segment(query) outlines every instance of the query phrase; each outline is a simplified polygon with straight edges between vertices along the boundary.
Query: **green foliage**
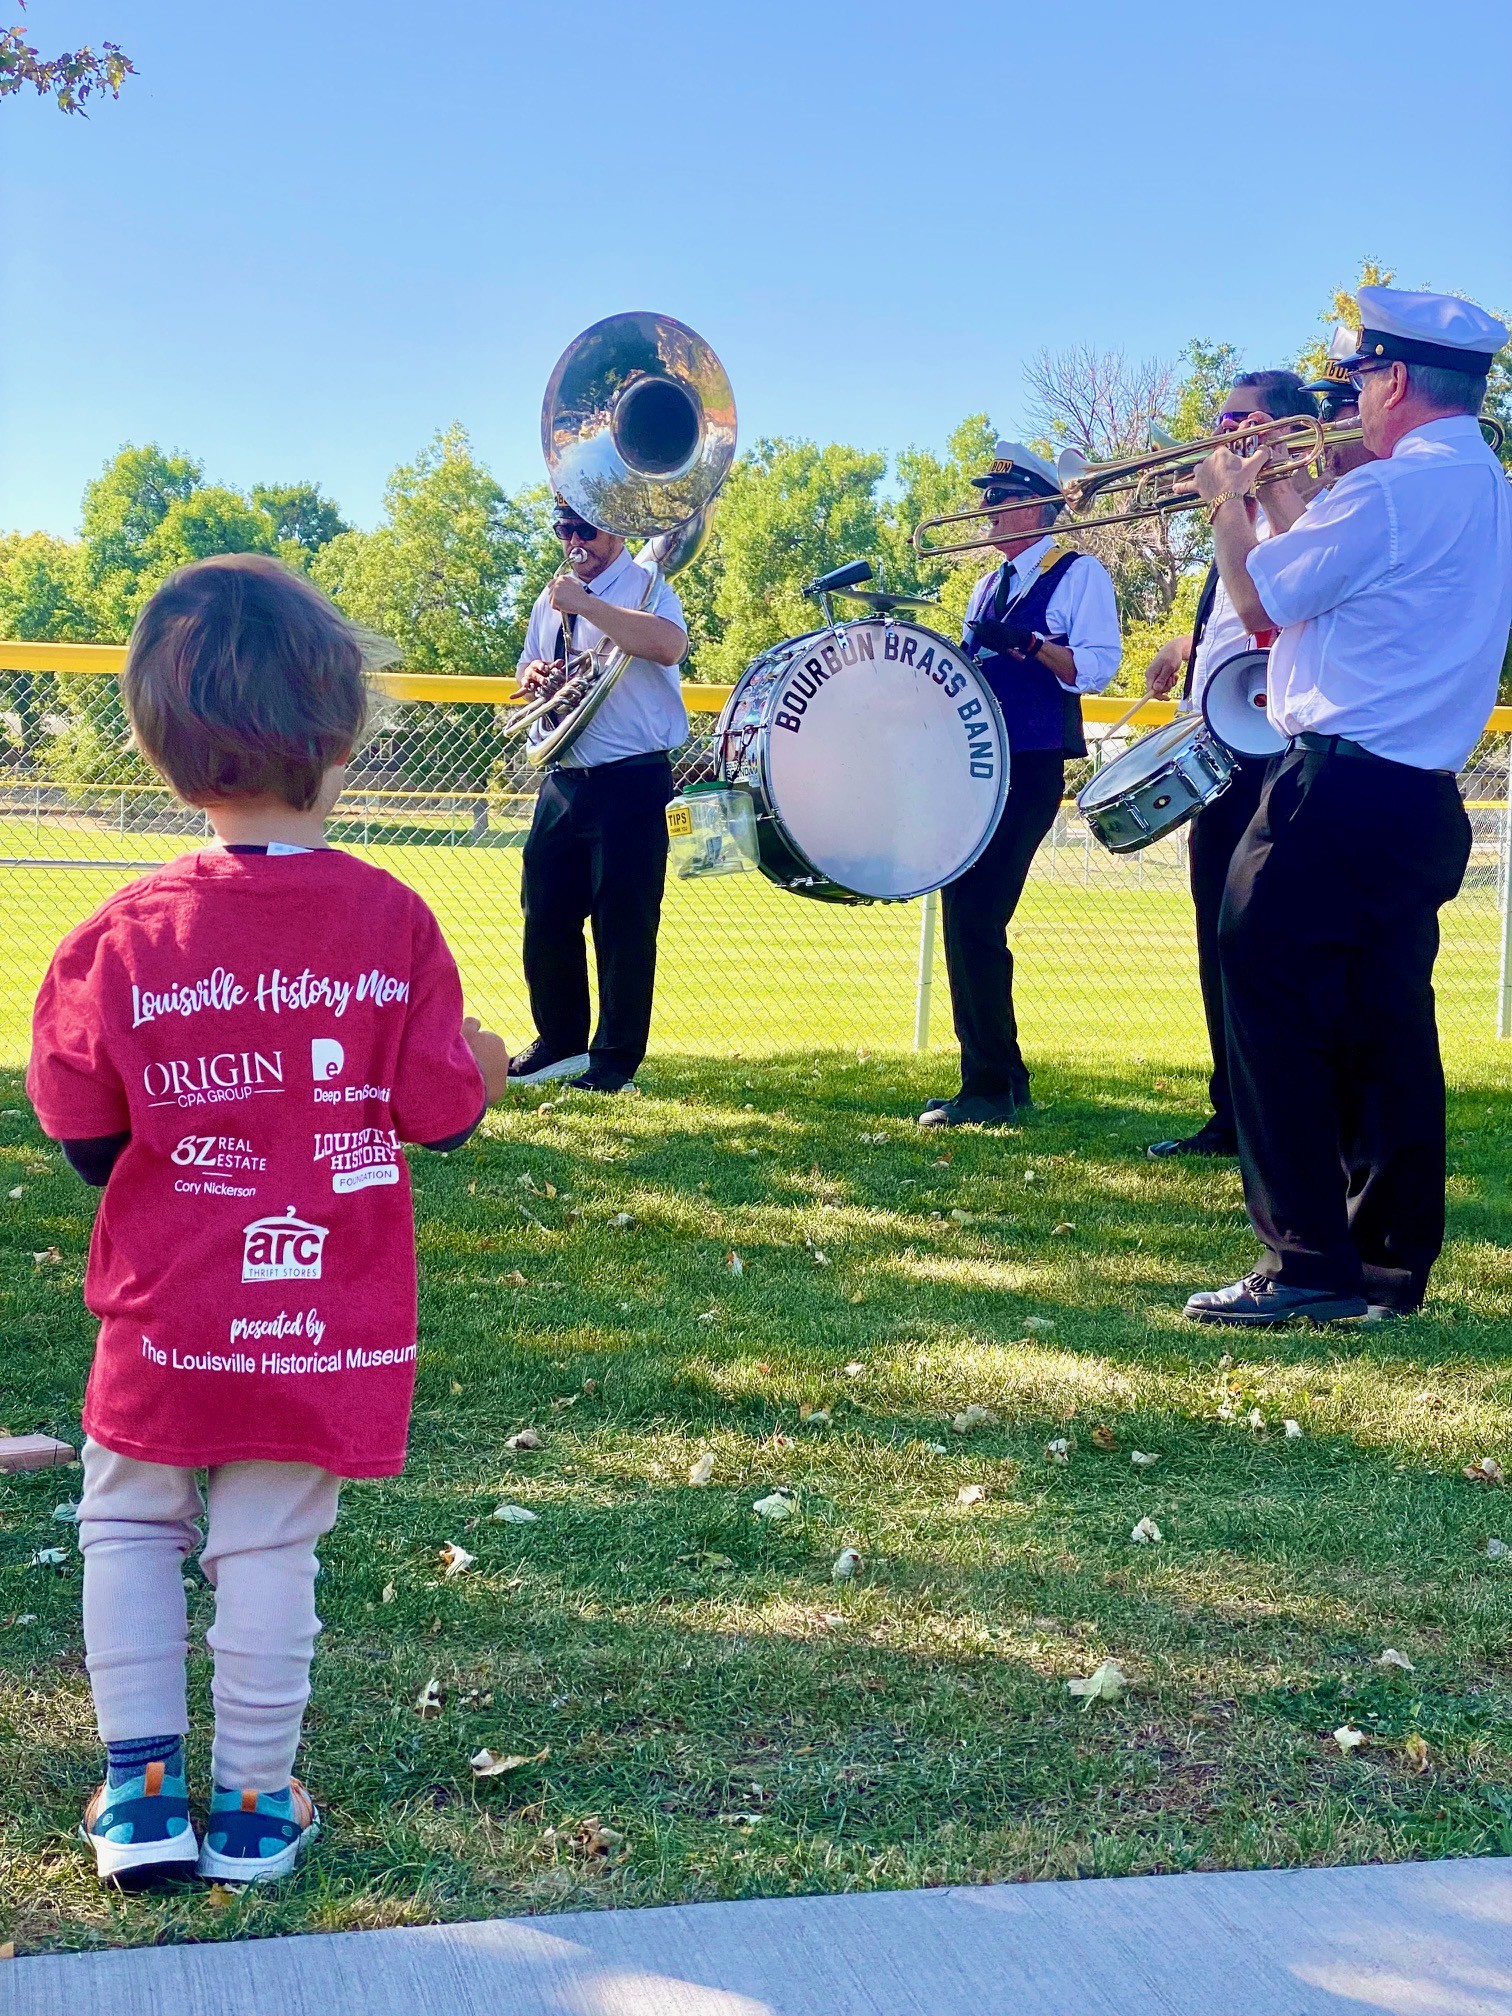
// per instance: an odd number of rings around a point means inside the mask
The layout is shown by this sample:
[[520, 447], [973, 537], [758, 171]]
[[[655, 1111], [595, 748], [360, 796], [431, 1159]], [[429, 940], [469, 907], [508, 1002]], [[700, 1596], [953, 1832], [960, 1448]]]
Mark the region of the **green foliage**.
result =
[[[95, 632], [82, 577], [82, 549], [77, 544], [40, 533], [0, 535], [0, 638], [67, 642], [89, 641]], [[23, 762], [32, 760], [43, 739], [43, 715], [57, 702], [56, 681], [47, 673], [0, 672], [0, 718], [4, 733]]]
[[1181, 441], [1198, 440], [1214, 431], [1227, 393], [1241, 367], [1241, 352], [1235, 345], [1192, 338], [1182, 353], [1188, 369], [1179, 381], [1166, 425], [1170, 433]]
[[154, 538], [173, 504], [186, 501], [203, 482], [203, 464], [179, 453], [166, 454], [153, 443], [141, 448], [127, 443], [85, 489], [81, 520], [84, 545], [84, 578], [100, 635], [107, 640], [125, 640], [138, 608], [165, 571], [157, 568]]
[[293, 565], [304, 567], [309, 558], [338, 535], [349, 530], [336, 504], [322, 493], [317, 484], [306, 482], [283, 485], [253, 485], [250, 502], [269, 519], [280, 556]]
[[[53, 98], [61, 112], [88, 117], [83, 107], [90, 98], [105, 92], [116, 98], [124, 79], [135, 72], [135, 66], [114, 41], [103, 42], [99, 55], [88, 45], [45, 60], [35, 47], [25, 42], [21, 23], [0, 29], [0, 98], [15, 95], [29, 85], [41, 96]], [[17, 0], [24, 9], [27, 0]]]

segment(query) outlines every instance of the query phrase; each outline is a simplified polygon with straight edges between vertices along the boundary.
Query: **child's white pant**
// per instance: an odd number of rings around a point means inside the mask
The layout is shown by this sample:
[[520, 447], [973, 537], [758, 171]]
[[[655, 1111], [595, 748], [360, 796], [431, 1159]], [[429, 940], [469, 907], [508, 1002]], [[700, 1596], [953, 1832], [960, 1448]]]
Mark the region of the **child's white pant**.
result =
[[209, 1513], [200, 1564], [216, 1592], [215, 1620], [206, 1638], [214, 1657], [214, 1782], [233, 1789], [278, 1790], [289, 1782], [309, 1691], [309, 1669], [320, 1622], [314, 1609], [315, 1542], [335, 1524], [341, 1478], [314, 1465], [244, 1461], [209, 1469], [203, 1501], [195, 1471], [128, 1458], [86, 1439], [78, 1535], [84, 1561], [83, 1604], [86, 1657], [101, 1738], [106, 1742], [186, 1731], [187, 1616], [182, 1564], [198, 1540], [197, 1520]]

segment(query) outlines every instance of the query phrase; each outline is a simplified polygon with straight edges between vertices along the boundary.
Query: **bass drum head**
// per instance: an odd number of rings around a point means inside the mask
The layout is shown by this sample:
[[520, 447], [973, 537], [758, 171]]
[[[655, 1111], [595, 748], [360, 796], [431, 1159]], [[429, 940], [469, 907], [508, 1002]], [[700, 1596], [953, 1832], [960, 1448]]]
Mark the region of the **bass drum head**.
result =
[[1203, 714], [1212, 732], [1228, 749], [1239, 756], [1269, 758], [1285, 748], [1285, 739], [1271, 723], [1267, 711], [1268, 652], [1256, 649], [1239, 653], [1223, 661], [1210, 676], [1202, 699]]
[[871, 900], [904, 900], [933, 891], [966, 871], [989, 841], [1001, 813], [1008, 783], [1007, 738], [998, 704], [971, 660], [940, 635], [911, 624], [875, 618], [839, 626], [797, 642], [769, 693], [764, 712], [762, 770], [767, 798], [792, 846], [815, 870], [845, 891]]

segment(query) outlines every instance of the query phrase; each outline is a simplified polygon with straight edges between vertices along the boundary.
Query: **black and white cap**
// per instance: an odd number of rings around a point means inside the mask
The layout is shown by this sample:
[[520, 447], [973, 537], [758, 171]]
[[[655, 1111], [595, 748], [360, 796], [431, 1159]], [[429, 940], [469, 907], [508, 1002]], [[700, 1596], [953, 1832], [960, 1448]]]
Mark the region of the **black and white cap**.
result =
[[1060, 487], [1055, 468], [1044, 458], [1023, 444], [998, 438], [994, 447], [994, 459], [988, 471], [970, 479], [973, 485], [984, 492], [1001, 492], [1004, 498], [1017, 495], [1025, 498], [1059, 496]]
[[1357, 394], [1351, 375], [1350, 367], [1344, 360], [1355, 355], [1358, 345], [1357, 332], [1342, 322], [1335, 327], [1320, 377], [1306, 384], [1303, 389], [1319, 399], [1321, 416], [1326, 422], [1336, 417], [1340, 408], [1357, 404]]
[[1362, 323], [1356, 353], [1338, 360], [1351, 369], [1392, 361], [1423, 364], [1478, 375], [1488, 372], [1495, 353], [1506, 344], [1510, 333], [1504, 323], [1473, 304], [1455, 296], [1364, 285], [1356, 295]]

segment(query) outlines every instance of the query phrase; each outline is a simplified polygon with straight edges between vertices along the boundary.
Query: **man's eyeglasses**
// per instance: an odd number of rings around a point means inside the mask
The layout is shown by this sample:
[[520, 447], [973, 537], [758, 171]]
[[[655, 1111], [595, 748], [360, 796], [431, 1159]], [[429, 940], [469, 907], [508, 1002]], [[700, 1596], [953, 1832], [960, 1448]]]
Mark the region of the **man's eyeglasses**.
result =
[[1349, 382], [1357, 398], [1361, 391], [1364, 378], [1391, 368], [1391, 360], [1353, 366], [1349, 373]]
[[579, 540], [585, 543], [591, 543], [598, 535], [597, 529], [579, 521], [559, 521], [555, 523], [553, 528], [555, 535], [562, 541]]

